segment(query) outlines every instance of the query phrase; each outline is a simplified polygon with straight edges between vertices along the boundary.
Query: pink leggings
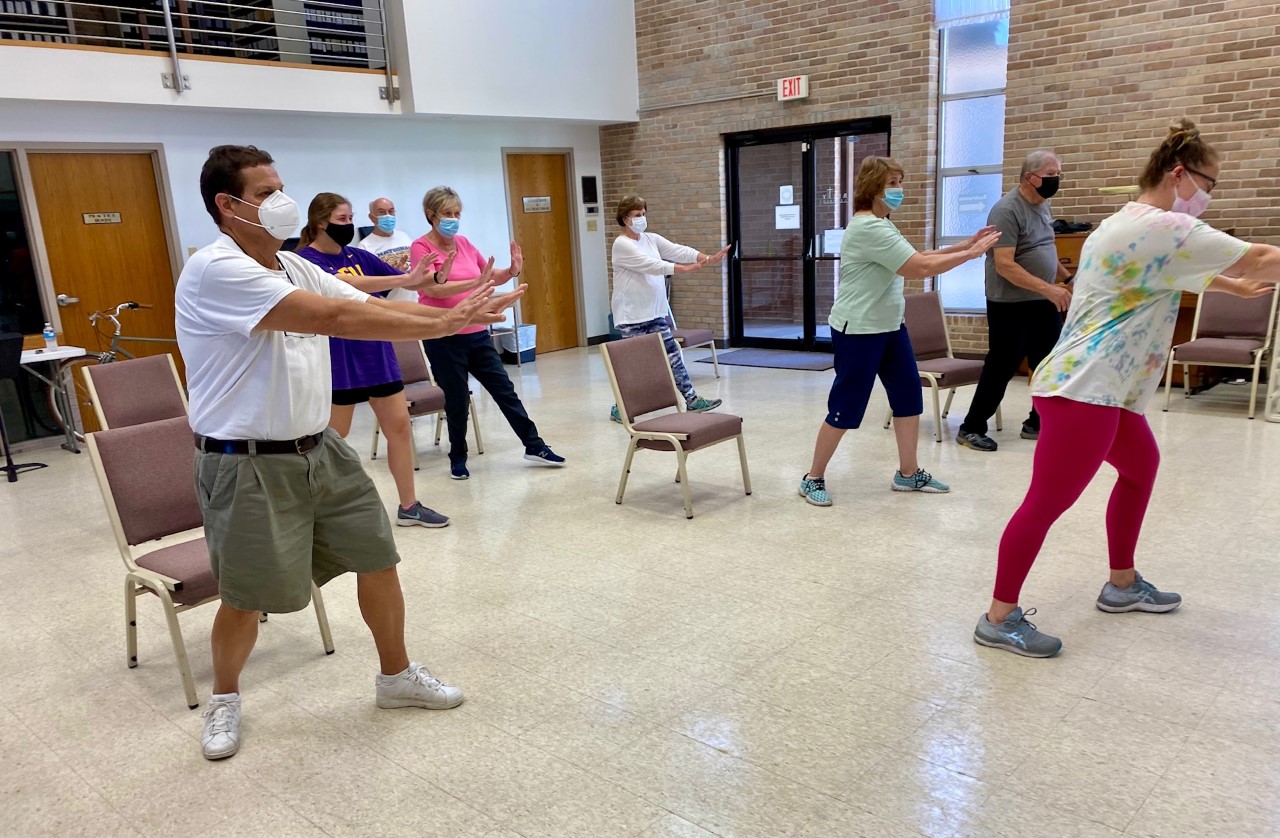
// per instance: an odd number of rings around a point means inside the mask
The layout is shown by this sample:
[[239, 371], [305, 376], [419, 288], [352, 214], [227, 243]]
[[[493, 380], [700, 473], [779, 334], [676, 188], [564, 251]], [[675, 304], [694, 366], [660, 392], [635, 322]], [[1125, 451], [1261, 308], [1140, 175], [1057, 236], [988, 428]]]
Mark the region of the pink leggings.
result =
[[1159, 465], [1159, 450], [1144, 416], [1124, 409], [1087, 404], [1060, 397], [1035, 397], [1032, 402], [1041, 419], [1041, 429], [1035, 452], [1031, 485], [1023, 502], [1007, 526], [1000, 544], [994, 599], [1008, 603], [1018, 603], [1020, 591], [1052, 525], [1077, 500], [1104, 462], [1113, 465], [1119, 476], [1111, 495], [1106, 516], [1110, 566], [1115, 571], [1134, 567], [1134, 553]]

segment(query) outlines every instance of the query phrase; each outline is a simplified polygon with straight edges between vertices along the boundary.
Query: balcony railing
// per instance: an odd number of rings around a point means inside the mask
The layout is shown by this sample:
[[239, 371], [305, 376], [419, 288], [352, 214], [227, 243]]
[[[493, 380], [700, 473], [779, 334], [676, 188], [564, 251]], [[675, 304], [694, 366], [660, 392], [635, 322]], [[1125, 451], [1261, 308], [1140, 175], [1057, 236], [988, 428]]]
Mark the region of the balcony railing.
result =
[[0, 42], [51, 43], [103, 48], [168, 52], [174, 60], [173, 88], [181, 93], [180, 55], [385, 71], [388, 80], [382, 96], [392, 104], [396, 98], [391, 55], [388, 49], [384, 0], [115, 0], [111, 2], [87, 2], [36, 0], [0, 0]]

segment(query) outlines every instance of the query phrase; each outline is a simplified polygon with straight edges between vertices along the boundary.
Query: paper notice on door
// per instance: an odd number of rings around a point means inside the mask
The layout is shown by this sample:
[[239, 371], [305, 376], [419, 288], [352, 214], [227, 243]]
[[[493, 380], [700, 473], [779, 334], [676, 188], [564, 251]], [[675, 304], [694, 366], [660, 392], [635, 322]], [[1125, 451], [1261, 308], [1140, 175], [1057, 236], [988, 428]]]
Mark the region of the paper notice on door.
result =
[[823, 236], [823, 255], [839, 255], [841, 248], [843, 237], [845, 232], [844, 228], [837, 228], [825, 230]]
[[784, 205], [790, 205], [794, 203], [794, 193], [793, 186], [789, 185], [784, 185], [779, 187], [780, 195], [779, 200], [779, 204]]
[[800, 207], [795, 205], [775, 206], [775, 225], [777, 230], [800, 229], [801, 225], [800, 214]]

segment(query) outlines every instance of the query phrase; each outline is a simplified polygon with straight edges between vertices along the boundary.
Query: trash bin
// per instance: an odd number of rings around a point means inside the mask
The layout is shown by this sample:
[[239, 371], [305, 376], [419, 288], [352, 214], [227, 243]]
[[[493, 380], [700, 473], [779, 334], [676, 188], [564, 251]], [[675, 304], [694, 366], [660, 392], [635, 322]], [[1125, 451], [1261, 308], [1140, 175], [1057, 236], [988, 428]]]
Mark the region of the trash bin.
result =
[[501, 357], [505, 364], [517, 364], [517, 334], [518, 340], [519, 363], [530, 363], [535, 360], [536, 350], [536, 324], [525, 324], [518, 327], [518, 334], [509, 330], [497, 333]]

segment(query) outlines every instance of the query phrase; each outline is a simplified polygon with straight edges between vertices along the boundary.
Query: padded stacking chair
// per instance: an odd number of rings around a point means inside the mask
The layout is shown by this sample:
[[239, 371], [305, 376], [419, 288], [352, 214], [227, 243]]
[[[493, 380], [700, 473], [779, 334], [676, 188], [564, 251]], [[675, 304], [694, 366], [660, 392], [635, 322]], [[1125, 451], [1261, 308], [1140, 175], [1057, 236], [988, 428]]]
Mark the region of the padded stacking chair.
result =
[[[976, 384], [980, 377], [984, 361], [954, 358], [940, 295], [935, 291], [906, 295], [904, 319], [917, 363], [921, 384], [931, 390], [936, 442], [943, 442], [943, 421], [948, 415], [956, 388]], [[997, 431], [1002, 429], [1002, 412], [997, 406], [995, 421]], [[939, 394], [942, 389], [948, 391], [945, 407], [940, 410]], [[892, 419], [892, 409], [886, 415], [884, 427], [889, 429]]]
[[[1248, 299], [1221, 292], [1204, 292], [1199, 297], [1192, 330], [1192, 340], [1173, 347], [1166, 370], [1164, 412], [1169, 408], [1174, 364], [1182, 364], [1185, 398], [1191, 398], [1190, 365], [1241, 368], [1252, 370], [1248, 417], [1254, 419], [1261, 371], [1265, 356], [1272, 350], [1279, 293]], [[1274, 386], [1269, 380], [1268, 390]]]
[[[425, 416], [432, 416], [436, 418], [435, 446], [440, 444], [445, 418], [445, 392], [435, 384], [422, 344], [417, 341], [392, 342], [405, 387], [404, 394], [409, 406], [411, 437], [413, 433], [413, 419]], [[477, 454], [484, 454], [482, 436], [474, 401], [468, 397], [472, 420], [471, 424], [476, 440]], [[380, 427], [375, 415], [370, 459], [377, 459], [380, 435]], [[414, 469], [419, 470], [416, 443], [412, 447]]]
[[711, 329], [678, 329], [673, 313], [669, 309], [666, 319], [677, 343], [682, 349], [697, 348], [705, 346], [710, 348], [713, 367], [716, 379], [720, 377], [714, 333]]
[[91, 402], [101, 428], [106, 429], [123, 427], [188, 415], [188, 404], [184, 389], [172, 356], [164, 354], [109, 363], [83, 366], [83, 372]]
[[[202, 515], [195, 492], [192, 432], [185, 416], [97, 432], [87, 436], [87, 443], [107, 511], [125, 567], [125, 617], [128, 667], [137, 667], [137, 598], [150, 592], [161, 602], [189, 708], [199, 706], [177, 614], [219, 599], [218, 586], [213, 576], [205, 538], [197, 534], [202, 527]], [[334, 647], [320, 589], [312, 584], [312, 598], [326, 655], [333, 653]]]
[[[741, 417], [723, 413], [689, 413], [676, 387], [660, 334], [650, 334], [602, 344], [601, 351], [622, 420], [630, 438], [627, 454], [615, 501], [622, 503], [633, 458], [637, 449], [674, 451], [678, 464], [677, 482], [682, 485], [686, 518], [693, 518], [691, 491], [687, 477], [686, 460], [689, 453], [734, 439], [737, 443], [745, 494], [751, 495], [751, 487], [743, 437]], [[636, 417], [672, 407], [676, 408], [676, 412], [637, 422]]]

